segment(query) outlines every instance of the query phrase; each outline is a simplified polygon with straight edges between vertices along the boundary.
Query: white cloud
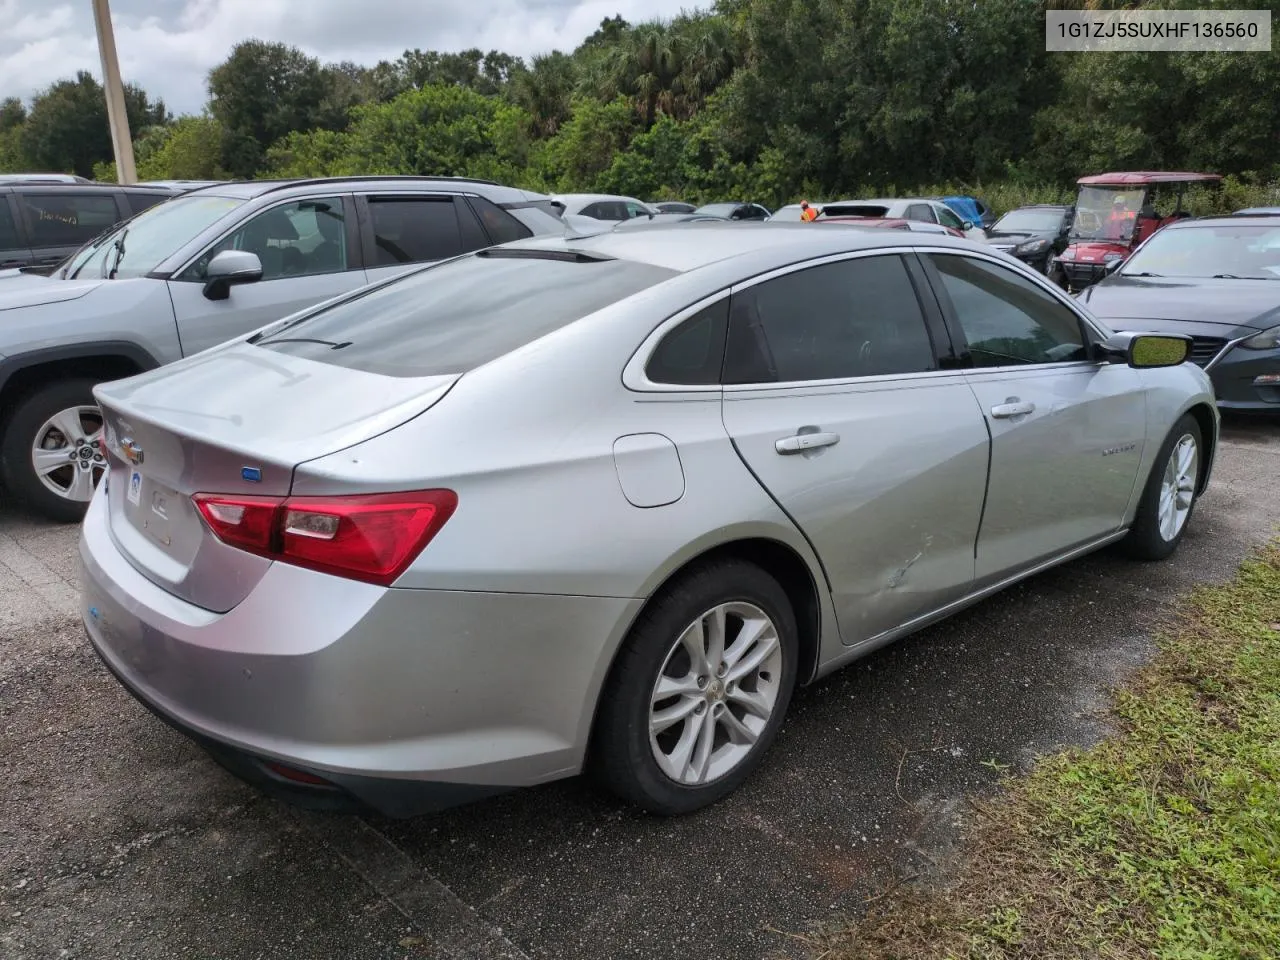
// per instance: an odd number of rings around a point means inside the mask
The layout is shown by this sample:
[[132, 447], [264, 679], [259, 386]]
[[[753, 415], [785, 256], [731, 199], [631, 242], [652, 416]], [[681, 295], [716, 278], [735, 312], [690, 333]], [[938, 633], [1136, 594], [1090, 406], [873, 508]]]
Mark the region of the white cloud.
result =
[[[571, 50], [606, 18], [618, 14], [630, 21], [673, 16], [686, 7], [710, 5], [696, 0], [112, 0], [113, 20], [122, 74], [168, 104], [174, 112], [195, 112], [205, 103], [207, 72], [225, 58], [234, 44], [250, 37], [293, 44], [326, 61], [351, 60], [365, 64], [397, 57], [406, 49], [496, 49], [525, 57], [554, 49]], [[81, 69], [101, 76], [91, 5], [85, 0], [73, 4], [36, 0], [0, 0], [0, 95], [27, 98], [40, 89]]]

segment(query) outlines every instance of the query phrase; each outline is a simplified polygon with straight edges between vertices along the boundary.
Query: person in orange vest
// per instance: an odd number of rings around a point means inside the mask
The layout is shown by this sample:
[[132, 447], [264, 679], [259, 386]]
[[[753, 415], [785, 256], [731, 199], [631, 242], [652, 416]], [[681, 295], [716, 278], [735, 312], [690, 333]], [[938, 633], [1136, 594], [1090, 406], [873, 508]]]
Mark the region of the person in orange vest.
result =
[[801, 220], [805, 222], [810, 222], [816, 219], [818, 215], [817, 209], [811, 206], [807, 200], [802, 200], [800, 204], [801, 210]]
[[1123, 239], [1131, 233], [1136, 219], [1134, 211], [1130, 210], [1123, 196], [1115, 196], [1107, 227], [1108, 236]]

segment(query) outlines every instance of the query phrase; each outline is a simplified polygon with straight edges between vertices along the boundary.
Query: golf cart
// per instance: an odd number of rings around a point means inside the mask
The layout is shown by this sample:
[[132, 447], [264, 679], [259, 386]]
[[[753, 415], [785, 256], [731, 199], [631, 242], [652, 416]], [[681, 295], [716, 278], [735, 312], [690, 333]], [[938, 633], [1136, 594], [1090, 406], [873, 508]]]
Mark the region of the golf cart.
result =
[[1180, 172], [1120, 172], [1087, 176], [1078, 180], [1079, 189], [1067, 247], [1055, 261], [1061, 278], [1070, 292], [1077, 292], [1102, 279], [1127, 258], [1134, 249], [1164, 225], [1192, 216], [1182, 208], [1186, 188], [1195, 185], [1217, 186], [1222, 178], [1215, 174]]

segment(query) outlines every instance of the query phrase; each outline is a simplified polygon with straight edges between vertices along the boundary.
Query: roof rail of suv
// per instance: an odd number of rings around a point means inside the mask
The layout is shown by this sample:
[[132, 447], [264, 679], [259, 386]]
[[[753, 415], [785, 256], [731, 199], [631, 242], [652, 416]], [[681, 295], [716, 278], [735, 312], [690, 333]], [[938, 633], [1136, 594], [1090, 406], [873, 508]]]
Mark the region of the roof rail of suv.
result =
[[384, 180], [424, 182], [437, 182], [444, 181], [499, 186], [504, 186], [493, 180], [465, 177], [409, 175], [372, 175], [341, 176], [318, 178], [302, 178], [277, 181], [275, 185], [263, 190], [264, 194], [287, 189], [301, 184], [312, 185], [335, 184]]

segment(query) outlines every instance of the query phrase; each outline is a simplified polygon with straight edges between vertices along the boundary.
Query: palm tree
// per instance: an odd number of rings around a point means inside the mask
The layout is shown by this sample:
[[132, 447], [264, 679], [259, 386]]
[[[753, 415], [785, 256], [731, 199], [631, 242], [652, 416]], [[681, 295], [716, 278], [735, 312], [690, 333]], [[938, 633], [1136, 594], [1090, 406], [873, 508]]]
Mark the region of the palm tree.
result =
[[528, 69], [516, 71], [511, 79], [511, 94], [514, 102], [525, 109], [533, 119], [533, 133], [540, 137], [551, 137], [570, 115], [571, 99], [577, 79], [575, 63], [571, 57], [559, 51], [533, 57]]

